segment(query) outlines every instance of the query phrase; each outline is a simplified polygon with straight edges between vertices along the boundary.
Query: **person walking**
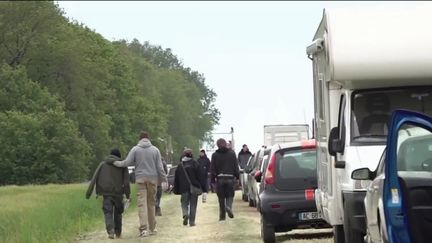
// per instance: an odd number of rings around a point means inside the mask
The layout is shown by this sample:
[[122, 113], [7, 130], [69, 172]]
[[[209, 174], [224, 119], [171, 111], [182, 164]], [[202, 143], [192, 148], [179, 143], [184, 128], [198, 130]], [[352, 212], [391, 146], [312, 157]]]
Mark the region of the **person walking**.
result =
[[166, 174], [164, 170], [159, 149], [152, 144], [148, 132], [140, 132], [138, 144], [131, 149], [124, 161], [115, 161], [113, 165], [120, 167], [126, 167], [131, 165], [135, 165], [135, 174], [137, 189], [137, 193], [138, 211], [140, 224], [139, 231], [139, 237], [144, 237], [155, 234], [157, 233], [155, 212], [157, 184], [159, 180], [164, 183], [167, 181]]
[[130, 189], [128, 169], [126, 168], [119, 168], [114, 166], [113, 162], [120, 159], [121, 155], [119, 149], [112, 149], [110, 155], [102, 162], [99, 165], [95, 171], [86, 193], [86, 198], [89, 199], [96, 184], [96, 194], [99, 196], [103, 196], [103, 206], [102, 208], [104, 213], [106, 230], [110, 239], [114, 239], [114, 234], [117, 238], [121, 238], [122, 228], [122, 214], [124, 210], [123, 199], [123, 195], [125, 195], [127, 200], [130, 200]]
[[235, 186], [236, 182], [239, 178], [239, 168], [235, 152], [227, 147], [227, 142], [221, 138], [217, 140], [217, 145], [218, 149], [212, 154], [211, 163], [211, 168], [212, 180], [217, 182], [217, 186], [216, 191], [218, 197], [219, 205], [219, 221], [225, 220], [227, 213], [230, 218], [234, 218], [233, 210], [232, 206], [235, 193]]
[[[160, 203], [163, 191], [162, 185], [162, 181], [160, 180], [158, 180], [158, 184], [157, 188], [156, 199], [155, 212], [156, 216], [162, 216], [160, 205]], [[167, 164], [164, 158], [162, 158], [163, 167], [165, 174], [168, 174], [168, 171]]]
[[202, 189], [204, 186], [202, 183], [201, 173], [199, 163], [193, 159], [192, 150], [187, 148], [183, 151], [183, 155], [181, 161], [178, 166], [175, 173], [174, 186], [173, 192], [177, 195], [181, 195], [181, 205], [183, 220], [183, 225], [187, 225], [189, 220], [189, 225], [192, 227], [196, 225], [195, 223], [196, 213], [198, 201], [198, 194], [192, 191], [193, 187]]
[[242, 147], [242, 149], [238, 154], [238, 160], [240, 168], [243, 169], [245, 168], [247, 163], [249, 159], [252, 155], [252, 154], [249, 150], [247, 145], [245, 143]]
[[201, 175], [201, 180], [202, 180], [201, 184], [204, 185], [203, 189], [202, 202], [205, 203], [207, 199], [208, 188], [210, 187], [209, 184], [209, 175], [208, 177], [210, 170], [210, 161], [207, 156], [204, 149], [200, 151], [200, 155], [197, 161], [198, 161], [200, 167]]

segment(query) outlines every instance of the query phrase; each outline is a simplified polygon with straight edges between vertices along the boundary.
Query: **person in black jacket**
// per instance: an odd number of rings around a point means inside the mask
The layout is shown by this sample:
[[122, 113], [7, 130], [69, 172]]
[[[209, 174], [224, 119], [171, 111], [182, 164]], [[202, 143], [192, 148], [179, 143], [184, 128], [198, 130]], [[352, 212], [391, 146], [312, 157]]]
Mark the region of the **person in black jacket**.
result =
[[[192, 194], [190, 190], [191, 184], [197, 187], [203, 188], [204, 186], [201, 179], [201, 173], [200, 168], [198, 162], [193, 159], [192, 153], [192, 149], [185, 149], [181, 161], [178, 166], [175, 173], [174, 186], [173, 192], [177, 195], [181, 195], [181, 204], [183, 219], [183, 225], [187, 225], [189, 220], [189, 224], [191, 227], [196, 225], [195, 222], [196, 212], [198, 200], [198, 195]], [[185, 173], [185, 170], [189, 178], [189, 181]]]
[[210, 161], [207, 156], [205, 152], [205, 150], [201, 150], [200, 153], [200, 157], [198, 158], [198, 162], [200, 166], [201, 176], [201, 180], [202, 180], [201, 184], [204, 185], [203, 189], [202, 202], [204, 203], [206, 202], [209, 185], [209, 179], [208, 181], [209, 176], [208, 175], [210, 171]]
[[103, 195], [103, 210], [105, 218], [105, 223], [107, 232], [109, 238], [113, 239], [115, 234], [119, 239], [122, 231], [122, 214], [124, 210], [123, 199], [123, 193], [129, 201], [130, 199], [130, 193], [129, 174], [127, 168], [120, 168], [113, 165], [113, 161], [120, 160], [121, 156], [119, 149], [113, 149], [108, 157], [104, 161], [100, 163], [95, 172], [86, 193], [86, 198], [89, 199], [93, 191], [95, 184], [96, 186], [96, 193], [98, 196]]
[[232, 206], [235, 192], [235, 186], [236, 182], [239, 178], [239, 169], [235, 152], [227, 147], [227, 144], [225, 140], [221, 138], [217, 142], [218, 149], [212, 154], [211, 165], [211, 170], [212, 180], [217, 182], [217, 194], [219, 202], [219, 220], [225, 220], [225, 216], [227, 213], [230, 218], [234, 218]]

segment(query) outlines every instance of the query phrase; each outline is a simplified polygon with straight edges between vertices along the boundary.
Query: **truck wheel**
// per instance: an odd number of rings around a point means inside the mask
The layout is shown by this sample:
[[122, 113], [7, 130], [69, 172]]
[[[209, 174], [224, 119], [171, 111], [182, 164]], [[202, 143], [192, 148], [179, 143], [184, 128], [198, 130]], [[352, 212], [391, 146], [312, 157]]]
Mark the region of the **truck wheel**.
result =
[[350, 220], [350, 213], [344, 203], [344, 224], [343, 228], [345, 237], [345, 242], [350, 243], [364, 243], [364, 235], [360, 232], [351, 227]]
[[274, 226], [268, 225], [267, 224], [267, 223], [261, 214], [261, 236], [262, 240], [266, 243], [272, 243], [276, 242], [275, 231]]
[[343, 225], [336, 225], [334, 226], [333, 227], [334, 243], [345, 243], [345, 241], [344, 230]]
[[242, 200], [245, 202], [249, 201], [248, 200], [248, 196], [246, 194], [242, 194]]

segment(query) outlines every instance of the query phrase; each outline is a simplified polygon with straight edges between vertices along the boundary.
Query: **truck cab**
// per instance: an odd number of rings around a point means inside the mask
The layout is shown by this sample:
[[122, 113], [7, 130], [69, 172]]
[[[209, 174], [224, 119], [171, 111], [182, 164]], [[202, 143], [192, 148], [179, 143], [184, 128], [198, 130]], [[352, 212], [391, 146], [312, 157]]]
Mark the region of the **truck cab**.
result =
[[391, 113], [396, 109], [404, 109], [417, 111], [432, 115], [432, 45], [432, 33], [428, 30], [427, 23], [431, 21], [430, 8], [406, 7], [402, 9], [385, 7], [387, 9], [344, 9], [324, 10], [323, 17], [314, 37], [311, 45], [307, 47], [307, 53], [313, 64], [314, 108], [314, 133], [317, 145], [317, 159], [318, 187], [315, 194], [317, 208], [327, 222], [333, 226], [335, 242], [359, 243], [363, 241], [365, 230], [364, 198], [369, 181], [351, 179], [352, 170], [364, 167], [375, 170], [385, 147]]

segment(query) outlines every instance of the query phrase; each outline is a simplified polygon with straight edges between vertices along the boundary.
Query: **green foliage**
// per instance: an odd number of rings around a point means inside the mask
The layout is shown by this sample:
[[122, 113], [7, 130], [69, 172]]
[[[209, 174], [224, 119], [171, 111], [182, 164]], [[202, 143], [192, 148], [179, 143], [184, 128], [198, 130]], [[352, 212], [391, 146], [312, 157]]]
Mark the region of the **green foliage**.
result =
[[119, 147], [124, 155], [136, 143], [139, 131], [146, 130], [150, 132], [153, 143], [159, 147], [164, 156], [169, 148], [167, 141], [171, 140], [175, 159], [185, 145], [198, 150], [201, 142], [209, 139], [209, 133], [217, 123], [220, 115], [214, 104], [216, 94], [206, 85], [203, 75], [184, 66], [171, 50], [134, 40], [130, 42], [124, 41], [111, 42], [83, 25], [65, 18], [63, 12], [52, 2], [41, 1], [37, 2], [0, 2], [0, 62], [4, 63], [0, 69], [0, 124], [4, 130], [0, 132], [1, 141], [7, 141], [0, 151], [1, 184], [66, 182], [79, 181], [90, 176], [96, 166], [107, 154], [110, 148]]
[[[104, 227], [103, 213], [101, 209], [102, 201], [102, 197], [96, 198], [92, 197], [88, 200], [84, 197], [88, 184], [69, 184], [67, 185], [7, 186], [0, 188], [0, 205], [3, 205], [0, 209], [0, 242], [22, 243], [25, 242], [70, 242], [89, 231]], [[130, 207], [126, 212], [136, 214], [136, 200], [132, 200]], [[132, 195], [135, 195], [135, 187], [132, 185]]]

